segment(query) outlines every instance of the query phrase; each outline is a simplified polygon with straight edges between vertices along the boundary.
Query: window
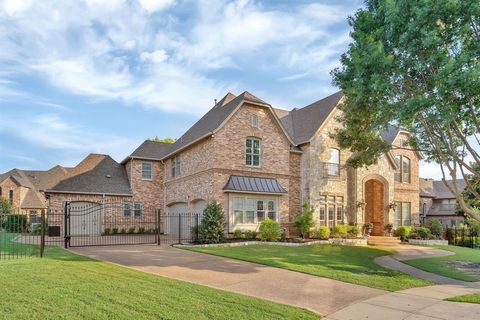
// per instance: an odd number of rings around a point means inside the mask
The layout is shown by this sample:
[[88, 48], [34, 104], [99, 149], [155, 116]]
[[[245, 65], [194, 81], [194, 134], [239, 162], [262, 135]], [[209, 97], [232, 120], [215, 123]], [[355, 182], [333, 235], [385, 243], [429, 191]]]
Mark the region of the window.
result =
[[180, 175], [180, 156], [176, 156], [172, 159], [171, 164], [171, 175], [172, 177], [176, 177]]
[[326, 215], [326, 196], [320, 196], [319, 203], [320, 201], [319, 215], [320, 225], [325, 225]]
[[258, 128], [258, 116], [254, 114], [251, 117], [251, 126], [256, 128], [257, 126]]
[[405, 183], [410, 183], [410, 159], [406, 157], [401, 157], [403, 158], [402, 165], [402, 182]]
[[340, 170], [340, 151], [337, 149], [333, 148], [329, 148], [328, 151], [327, 172], [328, 176], [339, 176]]
[[142, 214], [142, 206], [141, 202], [135, 202], [134, 205], [134, 216], [136, 217], [140, 217]]
[[124, 204], [124, 217], [128, 217], [127, 218], [131, 217], [131, 203], [127, 202], [126, 202]]
[[402, 217], [403, 225], [406, 226], [410, 226], [411, 224], [411, 203], [407, 202], [403, 202], [402, 205]]
[[395, 202], [393, 224], [395, 228], [396, 228], [403, 225], [404, 226], [410, 226], [411, 224], [411, 203], [409, 202]]
[[343, 224], [344, 222], [344, 210], [343, 201], [343, 197], [339, 196], [337, 197], [336, 198], [336, 211], [337, 215], [336, 218], [336, 222], [339, 224]]
[[13, 205], [13, 198], [14, 192], [13, 190], [9, 190], [9, 201], [10, 205]]
[[249, 224], [254, 224], [259, 223], [267, 218], [277, 221], [278, 220], [277, 207], [277, 200], [273, 199], [255, 197], [247, 196], [240, 196], [234, 196], [231, 200], [232, 209], [233, 217], [232, 216], [234, 225]]
[[395, 228], [399, 227], [401, 224], [402, 205], [401, 202], [395, 202], [393, 224]]
[[142, 179], [145, 180], [152, 180], [153, 175], [152, 174], [152, 162], [149, 162], [145, 161], [143, 162], [142, 163]]
[[395, 162], [397, 166], [397, 168], [395, 171], [395, 175], [394, 177], [395, 181], [405, 183], [410, 183], [411, 181], [411, 162], [409, 158], [407, 157], [399, 155], [395, 157]]
[[260, 167], [261, 163], [261, 140], [260, 140], [256, 138], [247, 138], [246, 141], [246, 165], [249, 166], [256, 167]]

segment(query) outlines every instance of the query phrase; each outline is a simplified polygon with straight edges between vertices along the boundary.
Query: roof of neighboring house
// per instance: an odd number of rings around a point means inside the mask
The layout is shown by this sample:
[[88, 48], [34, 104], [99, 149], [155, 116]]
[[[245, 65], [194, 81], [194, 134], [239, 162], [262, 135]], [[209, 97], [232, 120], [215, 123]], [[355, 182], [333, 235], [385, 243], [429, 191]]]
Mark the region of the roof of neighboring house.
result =
[[287, 191], [280, 185], [276, 179], [259, 177], [240, 176], [232, 175], [227, 183], [223, 189], [224, 191], [237, 192], [250, 192], [257, 193], [280, 194], [287, 193]]
[[124, 166], [118, 163], [108, 155], [96, 154], [90, 154], [75, 167], [70, 170], [67, 178], [63, 180], [46, 192], [49, 193], [69, 193], [92, 194], [127, 195], [132, 195], [127, 174]]
[[65, 168], [60, 166], [56, 166], [48, 170], [29, 170], [13, 169], [5, 173], [0, 175], [0, 183], [10, 178], [19, 186], [28, 188], [28, 190], [20, 205], [20, 209], [37, 209], [46, 208], [46, 201], [44, 195], [40, 192], [46, 189], [52, 187], [67, 176], [69, 168]]
[[[442, 180], [437, 180], [420, 178], [419, 182], [420, 188], [420, 196], [422, 197], [438, 199], [455, 199], [456, 197], [448, 188]], [[465, 181], [462, 179], [458, 179], [457, 182], [462, 191], [465, 187]], [[453, 183], [451, 179], [446, 182], [453, 188]]]
[[294, 109], [287, 114], [281, 109], [279, 114], [277, 110], [275, 110], [280, 118], [285, 128], [295, 143], [298, 145], [309, 142], [314, 135], [325, 121], [343, 97], [342, 91], [340, 91], [300, 109]]
[[122, 161], [122, 164], [126, 163], [130, 159], [140, 159], [157, 160], [161, 160], [169, 153], [172, 148], [172, 144], [168, 143], [158, 142], [149, 140], [145, 140], [129, 157]]
[[176, 141], [172, 146], [172, 148], [167, 156], [170, 156], [193, 143], [209, 136], [219, 129], [224, 122], [232, 115], [243, 102], [249, 102], [270, 107], [270, 105], [264, 101], [256, 97], [247, 91], [237, 96], [229, 92], [226, 96], [216, 103], [214, 107], [211, 109]]

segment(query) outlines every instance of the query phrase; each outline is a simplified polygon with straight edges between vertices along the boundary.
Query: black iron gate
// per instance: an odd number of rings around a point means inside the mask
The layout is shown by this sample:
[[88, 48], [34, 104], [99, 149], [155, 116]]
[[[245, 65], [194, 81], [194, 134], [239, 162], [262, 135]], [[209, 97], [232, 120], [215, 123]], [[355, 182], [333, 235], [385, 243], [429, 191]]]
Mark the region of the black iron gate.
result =
[[62, 226], [58, 225], [56, 228], [65, 230], [64, 235], [64, 248], [72, 247], [93, 246], [130, 245], [148, 244], [167, 245], [181, 243], [189, 243], [198, 241], [198, 228], [202, 215], [194, 213], [162, 213], [160, 209], [146, 206], [133, 202], [72, 202], [65, 202], [63, 222]]

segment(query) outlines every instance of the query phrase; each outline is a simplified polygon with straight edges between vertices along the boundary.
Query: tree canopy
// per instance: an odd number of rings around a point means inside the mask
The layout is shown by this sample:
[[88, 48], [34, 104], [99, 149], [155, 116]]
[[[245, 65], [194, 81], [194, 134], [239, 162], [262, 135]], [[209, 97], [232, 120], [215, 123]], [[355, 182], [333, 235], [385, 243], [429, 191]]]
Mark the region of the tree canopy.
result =
[[[348, 20], [353, 29], [351, 36], [353, 41], [341, 58], [341, 67], [332, 71], [333, 83], [342, 89], [346, 98], [341, 108], [343, 112], [339, 119], [345, 125], [335, 133], [340, 147], [350, 149], [355, 155], [348, 163], [354, 167], [367, 166], [375, 162], [381, 154], [395, 147], [382, 140], [377, 132], [387, 129], [389, 124], [397, 125], [411, 132], [412, 136], [405, 147], [421, 151], [427, 161], [434, 161], [441, 166], [444, 182], [448, 176], [452, 179], [451, 189], [456, 195], [460, 205], [466, 213], [480, 221], [480, 217], [464, 200], [457, 178], [472, 174], [480, 178], [480, 173], [472, 169], [474, 165], [480, 163], [480, 158], [478, 149], [480, 125], [479, 111], [480, 105], [480, 2], [476, 0], [366, 0], [366, 6]], [[480, 196], [467, 182], [467, 187], [478, 200]]]
[[148, 140], [153, 141], [161, 143], [166, 143], [171, 144], [175, 142], [177, 140], [175, 139], [170, 137], [164, 138], [163, 139], [158, 137], [157, 135], [156, 137], [152, 139], [151, 137], [150, 139]]

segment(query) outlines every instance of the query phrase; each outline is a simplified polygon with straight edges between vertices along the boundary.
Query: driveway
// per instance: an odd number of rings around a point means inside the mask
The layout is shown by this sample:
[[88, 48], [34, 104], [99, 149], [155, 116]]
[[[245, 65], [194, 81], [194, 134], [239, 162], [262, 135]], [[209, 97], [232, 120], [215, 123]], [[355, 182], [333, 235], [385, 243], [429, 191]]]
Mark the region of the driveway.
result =
[[225, 258], [178, 249], [169, 246], [139, 245], [137, 246], [120, 246], [71, 248], [73, 252], [102, 260], [108, 261], [141, 271], [233, 292], [300, 307], [313, 311], [321, 315], [327, 315], [362, 301], [385, 294], [384, 291], [291, 271]]

